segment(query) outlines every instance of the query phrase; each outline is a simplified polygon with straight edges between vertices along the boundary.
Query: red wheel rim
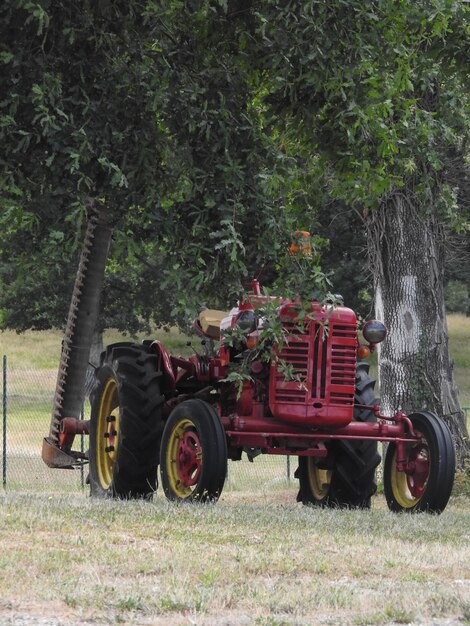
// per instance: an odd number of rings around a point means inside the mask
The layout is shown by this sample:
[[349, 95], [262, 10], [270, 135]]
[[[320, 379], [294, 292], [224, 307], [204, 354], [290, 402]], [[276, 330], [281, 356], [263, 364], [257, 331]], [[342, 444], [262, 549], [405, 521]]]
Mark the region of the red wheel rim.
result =
[[421, 498], [424, 492], [429, 474], [430, 465], [429, 460], [429, 452], [428, 447], [424, 442], [419, 445], [415, 446], [410, 452], [409, 462], [408, 465], [410, 469], [407, 472], [407, 483], [410, 492], [414, 498]]
[[180, 440], [177, 455], [177, 471], [182, 482], [185, 487], [190, 487], [197, 484], [202, 468], [202, 450], [198, 435], [194, 430], [186, 430]]
[[407, 447], [407, 462], [404, 471], [399, 471], [397, 467], [397, 452], [395, 449], [391, 466], [391, 474], [390, 479], [393, 496], [400, 507], [405, 510], [409, 510], [418, 505], [426, 490], [431, 464], [429, 448], [426, 441], [424, 440], [416, 445]]

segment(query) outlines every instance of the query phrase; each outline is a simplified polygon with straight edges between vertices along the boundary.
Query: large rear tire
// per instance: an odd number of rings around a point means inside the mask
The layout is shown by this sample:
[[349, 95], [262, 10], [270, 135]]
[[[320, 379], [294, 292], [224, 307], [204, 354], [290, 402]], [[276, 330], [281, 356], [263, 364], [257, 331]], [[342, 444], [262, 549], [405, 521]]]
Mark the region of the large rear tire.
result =
[[191, 399], [180, 404], [172, 412], [166, 423], [162, 438], [160, 464], [162, 487], [167, 498], [172, 501], [201, 502], [216, 501], [221, 494], [227, 473], [227, 446], [225, 432], [216, 411], [207, 403], [198, 399]]
[[388, 506], [393, 512], [420, 512], [441, 513], [447, 505], [452, 490], [455, 471], [455, 452], [450, 431], [446, 424], [431, 412], [423, 411], [409, 416], [415, 430], [422, 434], [422, 440], [407, 444], [406, 449], [406, 460], [408, 467], [406, 471], [399, 471], [396, 462], [397, 451], [395, 443], [390, 443], [387, 449], [384, 467], [384, 491]]
[[157, 356], [148, 352], [145, 347], [128, 343], [111, 344], [102, 355], [91, 397], [90, 443], [89, 458], [90, 473], [89, 477], [91, 497], [146, 498], [151, 496], [157, 487], [156, 483], [160, 444], [163, 427], [162, 410], [163, 398], [160, 392], [161, 373], [157, 371]]
[[[356, 441], [341, 440], [329, 443], [327, 460], [314, 457], [299, 457], [299, 466], [295, 476], [299, 479], [300, 489], [296, 499], [306, 505], [314, 505], [326, 507], [357, 508], [368, 509], [371, 505], [371, 497], [377, 490], [375, 475], [376, 467], [380, 464], [381, 458], [377, 451], [377, 442], [368, 440]], [[359, 363], [357, 367], [354, 417], [354, 421], [375, 422], [376, 418], [371, 406], [375, 405], [375, 397], [374, 393], [375, 379], [369, 376], [369, 364]]]

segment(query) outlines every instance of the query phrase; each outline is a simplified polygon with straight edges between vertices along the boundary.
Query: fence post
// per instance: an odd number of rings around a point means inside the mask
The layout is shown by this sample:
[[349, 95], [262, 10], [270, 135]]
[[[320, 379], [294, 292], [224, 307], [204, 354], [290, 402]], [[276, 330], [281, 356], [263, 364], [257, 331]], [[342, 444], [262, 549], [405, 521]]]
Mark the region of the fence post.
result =
[[7, 359], [6, 355], [3, 355], [3, 418], [2, 422], [3, 426], [2, 447], [2, 480], [3, 488], [6, 489], [7, 467], [7, 459], [6, 455], [7, 451], [7, 431], [6, 427], [7, 423]]
[[[82, 492], [84, 492], [85, 486], [84, 474], [84, 470], [83, 459], [80, 465], [80, 480], [81, 488]], [[84, 435], [85, 434], [81, 433], [80, 438], [80, 450], [83, 454], [84, 450]], [[84, 417], [84, 405], [82, 405], [81, 414], [81, 418], [83, 421]]]

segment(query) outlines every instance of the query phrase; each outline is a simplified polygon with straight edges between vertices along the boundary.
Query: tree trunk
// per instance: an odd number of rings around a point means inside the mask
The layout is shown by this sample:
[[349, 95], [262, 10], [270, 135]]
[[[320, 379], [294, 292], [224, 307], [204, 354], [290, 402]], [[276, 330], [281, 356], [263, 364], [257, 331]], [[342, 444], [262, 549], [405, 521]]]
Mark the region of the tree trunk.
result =
[[436, 216], [427, 214], [414, 207], [405, 189], [393, 194], [383, 202], [379, 210], [367, 216], [366, 221], [369, 237], [369, 251], [374, 276], [377, 318], [384, 322], [388, 330], [387, 338], [379, 348], [379, 379], [383, 414], [390, 415], [399, 409], [407, 412], [427, 408], [443, 418], [449, 426], [454, 437], [459, 467], [468, 455], [466, 420], [458, 399], [458, 392], [453, 379], [453, 365], [449, 356], [447, 323], [445, 310], [443, 274], [444, 270], [445, 239], [442, 226]]

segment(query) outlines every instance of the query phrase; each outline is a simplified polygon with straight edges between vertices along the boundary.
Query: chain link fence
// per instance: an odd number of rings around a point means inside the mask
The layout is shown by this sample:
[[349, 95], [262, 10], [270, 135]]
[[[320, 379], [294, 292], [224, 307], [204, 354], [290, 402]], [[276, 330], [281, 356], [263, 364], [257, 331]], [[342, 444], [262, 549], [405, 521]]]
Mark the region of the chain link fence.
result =
[[[2, 384], [1, 391], [2, 417], [1, 439], [2, 483], [4, 490], [30, 492], [78, 492], [89, 493], [86, 482], [88, 471], [86, 466], [75, 470], [61, 470], [48, 468], [42, 460], [41, 455], [43, 437], [48, 436], [53, 398], [57, 374], [55, 370], [34, 370], [9, 368], [7, 357], [3, 356], [1, 379]], [[231, 491], [267, 493], [277, 490], [292, 490], [295, 494], [298, 484], [293, 474], [297, 466], [297, 457], [259, 455], [251, 464], [244, 454], [242, 461], [236, 462], [229, 461], [228, 473], [224, 491]], [[88, 447], [88, 436], [76, 436], [74, 447], [85, 451]], [[87, 401], [83, 410], [85, 419], [90, 413], [89, 404]], [[378, 467], [377, 477], [379, 484], [381, 480], [381, 467]], [[468, 417], [470, 407], [464, 407]]]
[[[1, 380], [2, 420], [1, 451], [3, 488], [8, 491], [39, 492], [89, 492], [86, 482], [88, 471], [86, 467], [74, 470], [49, 469], [42, 460], [41, 455], [43, 437], [48, 435], [57, 374], [56, 370], [34, 370], [10, 368], [7, 357], [3, 356]], [[228, 475], [223, 491], [251, 491], [259, 493], [290, 489], [295, 493], [298, 485], [293, 476], [298, 460], [284, 457], [261, 455], [256, 458], [253, 463], [249, 462], [244, 455], [243, 461], [229, 463]], [[88, 449], [88, 437], [76, 436], [74, 449]], [[84, 409], [84, 419], [89, 417], [89, 404], [87, 400]]]

